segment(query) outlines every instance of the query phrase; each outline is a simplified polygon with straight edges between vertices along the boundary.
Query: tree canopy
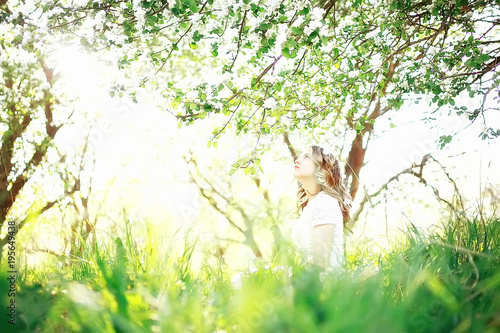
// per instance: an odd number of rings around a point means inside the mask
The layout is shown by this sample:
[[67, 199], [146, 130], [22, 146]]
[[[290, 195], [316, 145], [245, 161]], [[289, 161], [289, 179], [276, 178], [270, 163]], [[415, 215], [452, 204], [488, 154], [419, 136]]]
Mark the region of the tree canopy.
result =
[[[2, 19], [19, 27], [18, 44], [26, 38], [38, 39], [60, 32], [79, 39], [82, 44], [94, 51], [106, 49], [118, 52], [117, 66], [125, 71], [140, 62], [142, 71], [133, 73], [133, 83], [117, 82], [110, 94], [133, 94], [141, 87], [154, 88], [164, 99], [163, 107], [179, 120], [179, 126], [191, 124], [206, 117], [220, 117], [220, 125], [214, 128], [208, 145], [216, 145], [221, 135], [233, 126], [237, 133], [256, 133], [257, 139], [264, 135], [274, 135], [304, 129], [319, 129], [325, 131], [340, 126], [356, 133], [348, 159], [347, 175], [352, 177], [351, 194], [355, 195], [357, 188], [356, 180], [364, 158], [363, 136], [372, 131], [375, 120], [386, 112], [398, 110], [409, 100], [415, 99], [415, 94], [424, 94], [426, 103], [469, 117], [470, 121], [481, 119], [485, 106], [473, 109], [457, 104], [457, 97], [465, 93], [471, 97], [498, 92], [499, 80], [500, 44], [499, 33], [500, 1], [431, 0], [421, 1], [398, 0], [310, 1], [247, 0], [125, 1], [62, 1], [40, 0], [7, 4]], [[234, 170], [241, 167], [253, 174], [259, 169], [258, 149], [266, 149], [257, 145], [253, 153], [233, 164]], [[500, 136], [500, 130], [485, 124], [483, 139]], [[443, 145], [452, 140], [451, 134], [440, 138]]]

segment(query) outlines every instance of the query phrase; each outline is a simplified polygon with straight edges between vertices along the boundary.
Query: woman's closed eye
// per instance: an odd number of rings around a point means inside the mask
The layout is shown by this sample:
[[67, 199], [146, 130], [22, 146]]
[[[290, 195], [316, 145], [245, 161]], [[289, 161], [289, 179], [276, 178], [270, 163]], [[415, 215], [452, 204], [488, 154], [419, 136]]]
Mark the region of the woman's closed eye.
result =
[[297, 160], [295, 162], [297, 163], [298, 161], [302, 161], [306, 158], [310, 158], [310, 154], [308, 153], [303, 153], [305, 154], [301, 154]]

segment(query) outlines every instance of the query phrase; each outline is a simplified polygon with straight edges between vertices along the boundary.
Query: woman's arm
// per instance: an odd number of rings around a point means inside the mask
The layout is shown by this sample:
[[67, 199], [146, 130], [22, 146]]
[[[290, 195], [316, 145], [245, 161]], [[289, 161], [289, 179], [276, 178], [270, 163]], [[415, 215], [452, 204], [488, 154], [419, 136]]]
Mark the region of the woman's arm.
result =
[[314, 258], [314, 264], [315, 264], [324, 269], [328, 266], [333, 245], [333, 240], [335, 228], [336, 226], [332, 224], [325, 224], [321, 225], [318, 225], [313, 228], [313, 232]]

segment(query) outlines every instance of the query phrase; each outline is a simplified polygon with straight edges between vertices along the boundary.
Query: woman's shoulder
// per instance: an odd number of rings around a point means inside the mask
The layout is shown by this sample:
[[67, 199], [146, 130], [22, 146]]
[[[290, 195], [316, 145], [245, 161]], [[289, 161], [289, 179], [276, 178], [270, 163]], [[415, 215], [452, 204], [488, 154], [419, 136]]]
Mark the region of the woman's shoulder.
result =
[[341, 206], [338, 200], [337, 199], [326, 192], [322, 191], [317, 195], [321, 195], [318, 199], [317, 203], [318, 207], [321, 207], [321, 209], [326, 209], [333, 212], [334, 215], [342, 214], [341, 211]]
[[315, 199], [314, 207], [312, 208], [311, 217], [311, 221], [312, 225], [325, 224], [337, 224], [341, 225], [342, 218], [342, 214], [340, 206], [337, 200], [333, 197], [327, 193], [322, 191], [323, 192], [318, 193]]
[[326, 192], [324, 191], [320, 191], [317, 195], [318, 199], [317, 201], [323, 204], [327, 204], [334, 205], [334, 207], [339, 206], [339, 204], [338, 200]]

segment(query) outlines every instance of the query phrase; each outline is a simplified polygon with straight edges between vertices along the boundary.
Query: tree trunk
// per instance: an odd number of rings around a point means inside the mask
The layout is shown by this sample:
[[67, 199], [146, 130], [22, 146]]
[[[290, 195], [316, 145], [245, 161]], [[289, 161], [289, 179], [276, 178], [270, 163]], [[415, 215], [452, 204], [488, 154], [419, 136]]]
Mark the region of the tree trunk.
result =
[[[377, 99], [375, 107], [373, 111], [369, 116], [367, 121], [363, 121], [362, 124], [365, 127], [358, 133], [353, 141], [345, 166], [345, 174], [347, 178], [348, 186], [353, 201], [354, 200], [359, 188], [360, 179], [359, 176], [361, 169], [364, 164], [364, 159], [367, 147], [363, 147], [363, 139], [365, 135], [370, 135], [373, 130], [373, 124], [369, 121], [374, 120], [392, 108], [388, 107], [382, 109], [381, 106], [380, 98], [373, 94], [372, 93], [371, 102]], [[393, 77], [397, 66], [401, 63], [398, 59], [396, 62], [392, 61], [389, 66], [388, 73], [384, 79], [385, 83], [384, 87], [380, 90], [380, 95], [385, 95], [387, 88]], [[354, 114], [348, 118], [348, 123], [352, 129], [356, 128], [356, 124], [354, 121]], [[368, 109], [364, 112], [364, 116], [368, 115]]]

